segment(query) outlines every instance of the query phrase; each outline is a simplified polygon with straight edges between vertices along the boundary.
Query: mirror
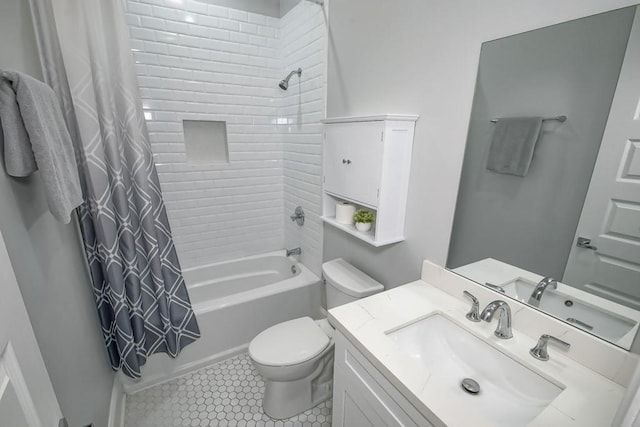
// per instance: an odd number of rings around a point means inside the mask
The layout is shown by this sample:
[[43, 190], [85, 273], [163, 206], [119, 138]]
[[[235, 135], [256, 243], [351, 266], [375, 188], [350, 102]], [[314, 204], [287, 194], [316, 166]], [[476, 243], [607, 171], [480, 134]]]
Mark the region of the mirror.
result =
[[640, 321], [640, 134], [640, 81], [640, 15], [633, 6], [484, 43], [482, 49], [447, 265], [453, 271], [489, 287], [506, 296], [520, 300], [625, 349], [631, 349]]

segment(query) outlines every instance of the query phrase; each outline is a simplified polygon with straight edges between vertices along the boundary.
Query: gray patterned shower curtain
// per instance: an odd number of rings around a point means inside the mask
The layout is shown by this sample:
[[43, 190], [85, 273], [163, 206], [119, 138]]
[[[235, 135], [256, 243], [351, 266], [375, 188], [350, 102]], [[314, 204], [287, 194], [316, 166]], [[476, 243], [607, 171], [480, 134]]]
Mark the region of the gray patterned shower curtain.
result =
[[173, 242], [149, 142], [130, 51], [122, 0], [31, 0], [33, 19], [46, 81], [58, 93], [77, 154], [84, 202], [78, 209], [81, 231], [93, 285], [94, 294], [103, 334], [112, 368], [134, 378], [141, 377], [141, 368], [149, 355], [162, 351], [175, 358], [183, 347], [199, 338], [199, 329], [190, 302]]

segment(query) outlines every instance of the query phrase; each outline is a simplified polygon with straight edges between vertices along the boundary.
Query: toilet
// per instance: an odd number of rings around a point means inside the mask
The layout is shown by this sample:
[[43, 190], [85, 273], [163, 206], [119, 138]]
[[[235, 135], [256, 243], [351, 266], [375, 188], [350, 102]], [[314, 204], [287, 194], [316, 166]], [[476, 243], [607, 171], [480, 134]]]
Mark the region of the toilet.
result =
[[[286, 419], [303, 412], [330, 398], [332, 394], [333, 364], [334, 355], [333, 330], [327, 319], [314, 320], [309, 317], [303, 317], [280, 323], [265, 330], [256, 336], [249, 345], [249, 355], [256, 369], [265, 378], [265, 391], [262, 404], [265, 414], [276, 419]], [[327, 305], [328, 309], [360, 299], [384, 290], [384, 286], [342, 259], [338, 258], [323, 264], [322, 269], [326, 283]]]

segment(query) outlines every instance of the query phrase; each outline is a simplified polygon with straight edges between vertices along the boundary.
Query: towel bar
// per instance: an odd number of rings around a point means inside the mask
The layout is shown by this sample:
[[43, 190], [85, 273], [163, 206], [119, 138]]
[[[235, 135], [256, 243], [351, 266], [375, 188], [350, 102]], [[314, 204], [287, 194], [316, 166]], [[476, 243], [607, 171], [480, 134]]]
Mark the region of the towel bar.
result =
[[[567, 120], [567, 116], [563, 115], [559, 116], [547, 118], [544, 118], [541, 120], [545, 121], [552, 120], [561, 122], [565, 122]], [[489, 120], [493, 123], [495, 123], [500, 120], [497, 118]]]

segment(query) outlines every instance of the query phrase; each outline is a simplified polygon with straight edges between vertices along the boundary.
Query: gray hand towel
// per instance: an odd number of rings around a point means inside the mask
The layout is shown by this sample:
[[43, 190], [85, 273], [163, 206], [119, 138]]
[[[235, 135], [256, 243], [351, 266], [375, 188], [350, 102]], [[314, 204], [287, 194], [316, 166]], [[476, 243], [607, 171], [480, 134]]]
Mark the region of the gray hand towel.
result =
[[520, 176], [526, 176], [532, 159], [536, 143], [539, 137], [542, 126], [542, 117], [514, 117], [512, 118], [501, 118], [497, 121], [489, 153], [487, 164], [487, 169], [499, 173]]
[[[43, 181], [48, 205], [53, 216], [62, 223], [69, 223], [71, 212], [82, 203], [82, 196], [73, 146], [55, 92], [47, 85], [27, 75], [15, 72], [3, 71], [0, 75], [11, 82], [24, 128], [28, 136], [27, 142], [22, 137], [14, 142], [9, 142], [14, 154], [18, 152], [17, 156], [26, 156], [31, 149]], [[8, 160], [18, 168], [16, 176], [21, 176], [29, 170], [29, 160]], [[17, 125], [15, 117], [7, 125], [4, 115], [1, 119], [3, 124], [3, 131]], [[26, 147], [15, 148], [19, 140], [20, 144], [31, 143]], [[12, 109], [8, 107], [2, 109], [0, 113]], [[12, 155], [5, 150], [5, 156]], [[7, 142], [5, 137], [5, 147]]]
[[15, 177], [26, 177], [33, 173], [37, 168], [29, 139], [20, 113], [15, 94], [10, 81], [0, 77], [0, 124], [2, 127], [3, 146], [5, 166], [8, 174]]

